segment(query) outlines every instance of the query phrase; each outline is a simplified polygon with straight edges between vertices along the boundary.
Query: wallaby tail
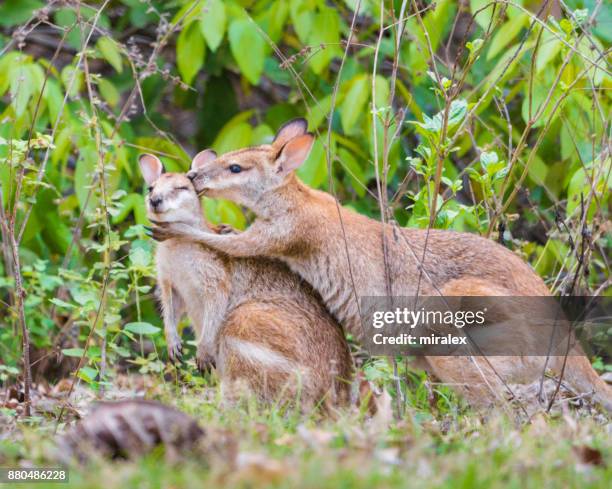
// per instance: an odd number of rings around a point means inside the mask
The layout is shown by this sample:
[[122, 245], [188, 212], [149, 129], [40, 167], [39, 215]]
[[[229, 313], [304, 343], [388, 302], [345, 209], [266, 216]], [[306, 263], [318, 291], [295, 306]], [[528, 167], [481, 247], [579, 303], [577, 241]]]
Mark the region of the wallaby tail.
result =
[[574, 355], [568, 356], [565, 369], [564, 378], [578, 394], [593, 393], [593, 399], [607, 410], [608, 414], [612, 414], [612, 388], [596, 373], [586, 355]]

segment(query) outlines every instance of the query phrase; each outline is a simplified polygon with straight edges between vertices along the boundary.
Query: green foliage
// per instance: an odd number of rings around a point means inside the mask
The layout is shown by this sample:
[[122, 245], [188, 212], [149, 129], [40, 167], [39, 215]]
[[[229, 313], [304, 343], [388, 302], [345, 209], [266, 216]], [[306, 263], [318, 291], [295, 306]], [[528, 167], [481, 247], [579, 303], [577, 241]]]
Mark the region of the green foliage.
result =
[[205, 11], [200, 21], [200, 27], [207, 44], [211, 51], [216, 51], [223, 39], [225, 33], [227, 21], [226, 14], [226, 7], [224, 2], [220, 0], [209, 0], [205, 6]]
[[[531, 263], [557, 293], [565, 289], [577, 273], [580, 292], [591, 293], [609, 281], [609, 234], [610, 179], [609, 126], [612, 80], [605, 56], [612, 40], [606, 27], [612, 8], [608, 2], [570, 1], [559, 18], [534, 13], [530, 2], [468, 2], [476, 20], [468, 36], [465, 12], [458, 17], [456, 1], [416, 2], [424, 8], [417, 17], [408, 1], [402, 38], [397, 40], [401, 2], [385, 2], [363, 1], [346, 58], [344, 54], [357, 1], [329, 3], [322, 0], [196, 0], [120, 0], [103, 7], [103, 2], [52, 5], [42, 11], [43, 1], [3, 2], [0, 8], [0, 184], [4, 217], [15, 211], [26, 293], [25, 312], [33, 344], [41, 349], [59, 345], [66, 356], [87, 358], [80, 376], [96, 387], [107, 380], [103, 367], [127, 358], [143, 371], [162, 371], [163, 341], [152, 292], [154, 271], [153, 245], [145, 236], [144, 187], [135, 161], [139, 152], [159, 153], [168, 171], [186, 171], [191, 155], [208, 146], [221, 153], [246, 146], [269, 142], [279, 125], [293, 117], [305, 116], [318, 137], [308, 160], [297, 173], [313, 187], [329, 189], [330, 183], [342, 203], [377, 219], [377, 179], [386, 187], [391, 213], [399, 224], [422, 227], [433, 226], [479, 233], [495, 238], [500, 222], [505, 226], [504, 242]], [[18, 362], [17, 311], [8, 306], [0, 311], [0, 343], [5, 364], [13, 368]], [[244, 228], [250, 218], [231, 202], [205, 200], [208, 219]], [[15, 287], [4, 230], [0, 290], [1, 303], [13, 304]], [[34, 24], [47, 18], [54, 47], [20, 29]], [[578, 242], [590, 235], [587, 257], [580, 257]], [[65, 33], [65, 42], [54, 60], [54, 52]], [[588, 22], [598, 4], [597, 19]]]
[[178, 37], [176, 50], [177, 54], [177, 64], [179, 72], [186, 83], [190, 83], [201, 68], [204, 62], [205, 48], [204, 39], [197, 23], [194, 23], [184, 28]]
[[248, 19], [240, 19], [232, 22], [229, 28], [229, 41], [232, 53], [240, 69], [246, 78], [253, 84], [257, 85], [264, 67], [264, 56], [265, 46], [264, 42], [252, 21]]

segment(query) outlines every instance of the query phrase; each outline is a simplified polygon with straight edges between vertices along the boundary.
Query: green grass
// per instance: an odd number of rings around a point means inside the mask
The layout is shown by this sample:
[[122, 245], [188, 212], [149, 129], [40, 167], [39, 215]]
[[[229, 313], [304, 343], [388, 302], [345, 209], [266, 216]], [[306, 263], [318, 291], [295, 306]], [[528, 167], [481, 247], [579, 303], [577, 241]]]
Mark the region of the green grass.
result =
[[[569, 414], [552, 417], [538, 415], [529, 423], [520, 423], [490, 412], [487, 417], [462, 409], [433, 411], [421, 403], [409, 404], [403, 419], [389, 421], [368, 417], [356, 408], [340, 410], [334, 418], [301, 414], [294, 410], [260, 406], [252, 400], [230, 407], [221, 404], [216, 387], [180, 389], [170, 384], [155, 385], [148, 396], [173, 405], [197, 418], [213, 439], [219, 439], [219, 434], [229, 432], [237, 447], [238, 463], [233, 468], [225, 455], [210, 456], [208, 460], [192, 458], [171, 464], [160, 451], [137, 461], [108, 462], [99, 460], [88, 467], [71, 467], [69, 484], [21, 484], [17, 487], [157, 488], [204, 487], [352, 488], [400, 488], [407, 487], [489, 488], [610, 487], [612, 483], [610, 428], [592, 418]], [[0, 443], [0, 465], [5, 467], [28, 461], [35, 466], [52, 466], [48, 458], [53, 449], [53, 422], [39, 418], [31, 425], [21, 423], [11, 435]], [[586, 463], [579, 454], [581, 447], [589, 447], [601, 453], [605, 465]], [[447, 406], [447, 400], [437, 402]]]

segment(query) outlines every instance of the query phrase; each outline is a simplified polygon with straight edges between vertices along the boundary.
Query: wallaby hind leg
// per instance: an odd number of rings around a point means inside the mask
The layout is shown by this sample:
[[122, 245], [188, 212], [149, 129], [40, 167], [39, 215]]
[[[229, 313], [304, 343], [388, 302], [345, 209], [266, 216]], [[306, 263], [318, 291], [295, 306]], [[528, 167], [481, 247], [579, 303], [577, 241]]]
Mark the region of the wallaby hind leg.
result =
[[550, 369], [555, 375], [560, 375], [563, 369], [563, 380], [567, 382], [578, 395], [591, 395], [593, 399], [603, 407], [610, 414], [612, 414], [612, 389], [597, 373], [593, 368], [589, 360], [581, 348], [577, 347], [565, 358], [565, 368], [563, 368], [564, 358], [559, 356], [553, 357], [549, 360]]
[[[199, 325], [193, 324], [198, 340], [196, 356], [196, 363], [200, 372], [206, 372], [217, 365], [217, 347], [216, 345], [218, 333], [223, 324], [228, 306], [229, 297], [227, 291], [223, 290], [218, 290], [214, 292], [216, 298], [214, 303], [212, 303], [202, 310], [202, 314]], [[206, 292], [202, 293], [205, 297]]]
[[210, 353], [210, 349], [205, 342], [200, 341], [197, 348], [196, 357], [196, 364], [200, 372], [206, 372], [215, 367], [216, 365], [215, 357]]
[[[520, 383], [527, 384], [538, 381], [547, 369], [560, 376], [563, 370], [563, 379], [579, 394], [593, 394], [593, 398], [612, 413], [612, 389], [597, 375], [586, 356], [578, 346], [565, 358], [559, 354], [564, 352], [557, 348], [550, 357], [523, 354], [534, 345], [548, 341], [548, 329], [538, 329], [537, 324], [531, 324], [530, 316], [538, 318], [538, 307], [548, 307], [547, 302], [533, 302], [534, 312], [514, 310], [510, 300], [514, 295], [503, 288], [491, 286], [487, 282], [474, 278], [451, 281], [442, 291], [445, 296], [500, 296], [500, 306], [495, 308], [496, 319], [502, 323], [506, 321], [511, 328], [499, 335], [498, 344], [486, 344], [491, 351], [512, 353], [508, 356], [470, 357], [427, 357], [428, 362], [437, 376], [445, 383], [454, 384], [456, 389], [472, 404], [481, 406], [498, 402], [512, 394], [506, 384]], [[517, 297], [519, 305], [526, 304]]]
[[[475, 356], [428, 356], [426, 359], [433, 372], [443, 383], [451, 386], [474, 407], [485, 408], [495, 404], [503, 404], [512, 395], [505, 382], [516, 381], [519, 377], [525, 379], [525, 366], [518, 356], [491, 356], [487, 357], [474, 355]], [[486, 281], [476, 278], [465, 278], [448, 282], [441, 291], [443, 296], [450, 297], [509, 297], [513, 294], [503, 287], [493, 286]], [[499, 320], [513, 315], [502, 302], [496, 313]], [[497, 349], [498, 352], [510, 348], [511, 344]], [[499, 341], [507, 341], [503, 335]]]
[[182, 352], [182, 342], [177, 330], [177, 326], [183, 311], [184, 305], [180, 295], [176, 293], [169, 282], [163, 280], [160, 285], [160, 290], [163, 318], [165, 335], [167, 346], [168, 355], [171, 361], [175, 362], [181, 358]]

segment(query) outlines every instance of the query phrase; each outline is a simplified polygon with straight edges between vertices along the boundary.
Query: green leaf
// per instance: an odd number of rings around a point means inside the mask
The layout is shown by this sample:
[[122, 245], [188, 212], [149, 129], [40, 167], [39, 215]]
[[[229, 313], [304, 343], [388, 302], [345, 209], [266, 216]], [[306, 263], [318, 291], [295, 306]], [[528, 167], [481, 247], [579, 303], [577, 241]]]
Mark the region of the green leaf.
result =
[[[527, 89], [522, 102], [521, 111], [523, 119], [526, 123], [536, 115], [548, 98], [549, 91], [553, 83], [554, 72], [552, 69], [544, 71], [544, 76], [541, 76], [537, 82], [533, 84], [530, 98]], [[562, 95], [561, 91], [557, 88], [553, 93], [547, 105], [533, 125], [534, 128], [545, 125], [549, 119], [553, 108], [556, 102]], [[558, 117], [559, 111], [557, 110], [552, 118]]]
[[201, 31], [197, 22], [193, 22], [184, 28], [179, 35], [176, 46], [177, 62], [178, 69], [181, 76], [185, 83], [190, 84], [203, 65], [205, 56], [205, 46]]
[[[467, 101], [463, 99], [459, 99], [452, 102], [449, 110], [447, 128], [451, 128], [459, 124], [465, 117], [467, 113]], [[436, 114], [433, 118], [431, 118], [424, 114], [424, 123], [416, 123], [420, 126], [429, 131], [436, 133], [441, 131], [444, 118], [444, 109]]]
[[[528, 170], [528, 174], [531, 179], [540, 186], [544, 186], [546, 182], [546, 178], [549, 172], [549, 166], [542, 160], [539, 156], [535, 155], [532, 160], [529, 166]], [[552, 171], [552, 166], [550, 168]]]
[[53, 304], [61, 308], [72, 309], [76, 307], [75, 305], [62, 300], [57, 298], [53, 298], [49, 301]]
[[246, 226], [246, 221], [240, 207], [233, 202], [227, 200], [219, 199], [217, 203], [216, 212], [220, 222], [229, 224], [238, 229], [244, 229]]
[[424, 16], [424, 26], [429, 35], [429, 41], [433, 50], [436, 51], [445, 34], [450, 31], [452, 25], [456, 15], [457, 3], [455, 0], [439, 0], [432, 4], [433, 10], [431, 10]]
[[[300, 166], [296, 172], [300, 179], [310, 186], [316, 188], [320, 187], [326, 182], [328, 173], [325, 149], [321, 141], [316, 139], [315, 141], [308, 158], [305, 163]], [[322, 135], [321, 140], [325, 140], [325, 136]]]
[[493, 10], [495, 3], [489, 0], [470, 0], [470, 8], [472, 15], [475, 15], [475, 20], [479, 26], [483, 29], [487, 29], [491, 21], [493, 14]]
[[229, 35], [230, 47], [232, 54], [242, 73], [251, 84], [257, 85], [264, 67], [265, 55], [265, 44], [253, 21], [248, 19], [242, 19], [234, 20], [229, 27]]
[[[194, 0], [189, 1], [183, 1], [179, 2], [184, 4], [176, 13], [172, 19], [171, 24], [176, 24], [182, 22], [185, 26], [189, 24], [193, 21], [201, 17], [201, 8], [203, 5], [204, 0]], [[134, 1], [140, 2], [140, 0], [129, 0]]]
[[0, 57], [0, 97], [3, 96], [10, 87], [10, 77], [11, 67], [16, 66], [22, 64], [25, 57], [25, 55], [19, 52], [15, 51], [11, 51]]
[[129, 358], [131, 355], [130, 351], [126, 348], [121, 346], [116, 345], [115, 343], [109, 342], [109, 348], [114, 351], [119, 355], [124, 358]]
[[240, 208], [233, 202], [222, 199], [208, 199], [204, 199], [204, 209], [207, 219], [214, 224], [224, 223], [230, 225], [236, 229], [244, 229], [246, 226], [246, 220]]
[[365, 74], [360, 74], [353, 78], [350, 83], [350, 87], [340, 107], [342, 127], [346, 134], [351, 134], [359, 118], [363, 113], [369, 97], [369, 76]]
[[375, 88], [376, 91], [375, 96], [375, 103], [377, 108], [379, 109], [382, 107], [387, 107], [389, 103], [389, 97], [390, 89], [389, 80], [385, 77], [381, 75], [376, 75], [376, 79]]
[[266, 144], [273, 140], [275, 133], [269, 126], [265, 124], [261, 124], [254, 129], [252, 133], [252, 144], [255, 145]]
[[522, 13], [515, 18], [508, 21], [499, 28], [492, 40], [489, 47], [486, 58], [489, 60], [493, 58], [511, 43], [521, 30], [527, 23], [530, 17], [526, 13]]
[[117, 44], [113, 39], [107, 36], [99, 38], [96, 44], [96, 46], [101, 55], [118, 73], [122, 73], [123, 69], [122, 58], [121, 53]]
[[308, 44], [314, 15], [310, 1], [306, 0], [292, 0], [290, 3], [290, 15], [292, 24], [300, 41], [304, 44]]
[[318, 128], [328, 115], [331, 108], [331, 104], [332, 96], [328, 95], [319, 100], [311, 109], [309, 113], [306, 116], [308, 123], [308, 127], [314, 129]]
[[[605, 207], [607, 200], [612, 193], [612, 180], [609, 176], [612, 170], [612, 160], [608, 157], [603, 162], [598, 158], [594, 162], [590, 162], [584, 167], [582, 166], [573, 174], [568, 186], [567, 193], [567, 207], [566, 211], [568, 216], [572, 215], [580, 212], [581, 202], [581, 195], [584, 197], [585, 205], [588, 201], [588, 196], [593, 190], [599, 195], [601, 200], [600, 206]], [[587, 216], [590, 220], [596, 208], [594, 200], [588, 209], [586, 209]], [[592, 181], [592, 171], [593, 164], [597, 165], [595, 182]], [[585, 167], [588, 173], [585, 172]]]
[[[225, 124], [215, 139], [211, 147], [219, 153], [223, 153], [246, 146], [252, 143], [253, 128], [246, 122], [253, 116], [254, 110], [247, 110], [236, 115]], [[244, 127], [248, 125], [248, 130]], [[240, 126], [239, 130], [236, 126]]]
[[229, 127], [224, 127], [211, 146], [220, 154], [221, 154], [241, 148], [250, 145], [252, 140], [253, 130], [251, 125], [245, 122], [240, 123]]
[[315, 74], [320, 74], [329, 64], [334, 57], [342, 54], [339, 48], [340, 38], [340, 21], [338, 11], [329, 7], [324, 7], [315, 17], [313, 23], [313, 27], [310, 34], [308, 44], [313, 47], [314, 51], [310, 59], [309, 64]]
[[612, 29], [610, 29], [610, 25], [612, 25], [612, 5], [608, 2], [605, 1], [600, 4], [597, 3], [597, 0], [584, 0], [584, 6], [589, 8], [589, 13], [591, 13], [598, 9], [594, 24], [591, 28], [595, 34], [608, 43], [612, 43]]
[[492, 151], [493, 152], [482, 152], [480, 156], [480, 162], [482, 167], [486, 172], [490, 176], [495, 176], [494, 180], [496, 179], [503, 178], [507, 174], [508, 168], [505, 167], [505, 161], [499, 161], [499, 158], [496, 152]]
[[483, 39], [478, 38], [471, 41], [470, 41], [466, 43], [466, 47], [470, 53], [469, 58], [470, 56], [470, 60], [473, 60], [476, 56], [477, 58], [478, 54], [484, 43]]
[[68, 348], [66, 349], [62, 349], [62, 354], [69, 357], [77, 357], [79, 358], [83, 356], [84, 350], [83, 348]]
[[203, 36], [208, 46], [213, 52], [217, 50], [223, 39], [225, 33], [227, 20], [226, 17], [226, 8], [224, 2], [220, 0], [209, 0], [204, 3], [202, 10], [202, 14], [200, 22], [200, 28]]
[[82, 210], [86, 208], [87, 211], [93, 211], [100, 199], [93, 193], [89, 196], [89, 187], [94, 183], [94, 172], [97, 164], [98, 154], [94, 147], [85, 147], [80, 150], [79, 157], [77, 161], [74, 177], [75, 185], [75, 191], [79, 205]]
[[63, 100], [63, 95], [61, 91], [60, 87], [56, 80], [48, 79], [45, 88], [44, 97], [47, 103], [48, 110], [51, 123], [54, 124], [58, 117], [62, 108]]
[[536, 73], [540, 72], [561, 52], [562, 46], [561, 41], [557, 39], [557, 35], [546, 30], [544, 30], [542, 34], [540, 45], [537, 52], [536, 67]]
[[453, 127], [457, 125], [462, 122], [465, 117], [467, 113], [467, 101], [463, 99], [460, 99], [452, 101], [449, 113], [448, 120], [449, 127]]
[[69, 97], [73, 98], [76, 97], [81, 89], [83, 82], [83, 72], [79, 69], [77, 71], [73, 65], [67, 65], [62, 69], [61, 76], [62, 81], [64, 85], [65, 89], [68, 93]]
[[99, 297], [96, 292], [92, 289], [79, 287], [75, 287], [70, 290], [72, 298], [79, 304], [82, 306], [92, 306], [95, 308], [97, 308], [99, 304]]
[[129, 254], [130, 262], [131, 266], [137, 269], [144, 270], [151, 264], [152, 260], [151, 253], [147, 250], [140, 247], [135, 248], [131, 248]]
[[567, 19], [564, 18], [560, 20], [559, 25], [564, 32], [569, 35], [573, 32], [574, 27], [572, 23], [572, 22]]
[[102, 97], [111, 107], [115, 107], [119, 103], [120, 99], [120, 95], [118, 91], [113, 83], [104, 78], [100, 78], [98, 81], [98, 86], [100, 93]]
[[98, 374], [98, 372], [96, 369], [89, 367], [82, 367], [79, 371], [78, 376], [85, 381], [89, 383], [93, 382]]
[[10, 72], [10, 88], [12, 99], [12, 103], [16, 116], [19, 117], [24, 113], [33, 94], [35, 89], [34, 80], [31, 74], [28, 63], [23, 65], [14, 67]]
[[4, 0], [0, 6], [0, 26], [4, 26], [8, 27], [26, 22], [32, 16], [33, 10], [38, 9], [44, 6], [44, 2], [37, 0]]
[[289, 12], [288, 0], [274, 0], [264, 14], [258, 17], [257, 18], [258, 23], [268, 36], [272, 42], [279, 44], [285, 31], [285, 25]]
[[363, 170], [358, 163], [356, 158], [347, 150], [341, 147], [338, 151], [338, 156], [347, 176], [348, 180], [352, 184], [352, 188], [359, 197], [364, 197], [366, 192], [366, 179]]
[[486, 170], [490, 165], [498, 163], [499, 159], [497, 153], [493, 151], [491, 152], [482, 152], [480, 156], [480, 161], [482, 168]]
[[500, 57], [495, 65], [489, 72], [486, 83], [489, 88], [494, 83], [498, 86], [503, 86], [503, 83], [515, 74], [520, 64], [521, 56], [533, 47], [534, 42], [526, 41], [522, 46], [520, 42], [504, 50], [504, 52]]
[[[123, 222], [132, 211], [136, 218], [136, 222], [140, 223], [138, 214], [140, 211], [140, 207], [143, 206], [144, 208], [144, 200], [142, 194], [132, 193], [123, 197], [120, 202], [120, 208], [118, 213], [114, 216], [112, 221], [114, 225]], [[128, 237], [127, 233], [124, 237]]]
[[124, 329], [132, 333], [142, 335], [154, 335], [158, 334], [161, 330], [159, 327], [154, 326], [149, 323], [143, 322], [132, 322], [125, 325]]

